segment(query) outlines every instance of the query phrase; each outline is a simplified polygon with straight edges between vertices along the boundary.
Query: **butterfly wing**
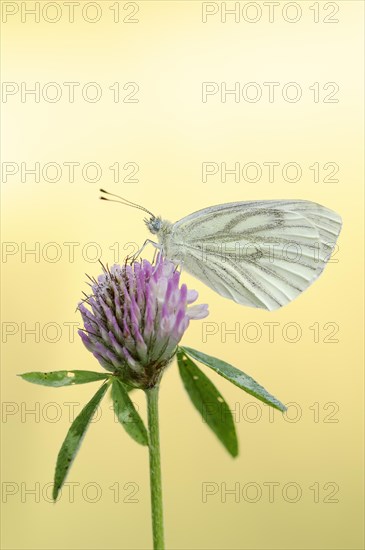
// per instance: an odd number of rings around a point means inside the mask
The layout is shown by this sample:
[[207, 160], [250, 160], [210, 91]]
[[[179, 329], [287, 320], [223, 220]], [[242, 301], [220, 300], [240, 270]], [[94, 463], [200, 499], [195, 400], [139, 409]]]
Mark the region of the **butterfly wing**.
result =
[[173, 225], [171, 232], [162, 243], [166, 256], [182, 263], [183, 268], [223, 296], [243, 305], [271, 310], [277, 309], [290, 302], [314, 282], [323, 270], [329, 258], [341, 228], [341, 219], [337, 214], [322, 206], [308, 201], [255, 201], [220, 205], [203, 209], [184, 218]]
[[321, 245], [324, 250], [327, 260], [329, 259], [334, 248], [342, 226], [342, 221], [340, 216], [335, 212], [317, 203], [303, 200], [283, 200], [277, 201], [273, 200], [271, 201], [258, 201], [250, 203], [253, 204], [261, 204], [271, 208], [276, 208], [294, 212], [303, 216], [313, 223], [317, 229], [319, 234]]

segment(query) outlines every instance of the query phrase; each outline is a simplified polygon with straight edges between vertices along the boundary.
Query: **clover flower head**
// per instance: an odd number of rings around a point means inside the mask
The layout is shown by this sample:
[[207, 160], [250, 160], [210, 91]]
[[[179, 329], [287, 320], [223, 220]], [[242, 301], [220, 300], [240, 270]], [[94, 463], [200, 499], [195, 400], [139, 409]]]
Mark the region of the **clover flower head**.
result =
[[[159, 255], [154, 265], [146, 260], [121, 266], [116, 264], [109, 268], [103, 268], [103, 273], [91, 285], [92, 293], [79, 307], [85, 328], [78, 331], [86, 348], [90, 350], [104, 368], [120, 377], [126, 384], [144, 389], [154, 386], [160, 379], [163, 369], [170, 363], [176, 352], [178, 344], [192, 319], [202, 319], [208, 315], [208, 304], [191, 305], [199, 297], [196, 290], [188, 290], [185, 284], [180, 285], [180, 274], [175, 264]], [[89, 305], [91, 309], [86, 308], [85, 303]]]

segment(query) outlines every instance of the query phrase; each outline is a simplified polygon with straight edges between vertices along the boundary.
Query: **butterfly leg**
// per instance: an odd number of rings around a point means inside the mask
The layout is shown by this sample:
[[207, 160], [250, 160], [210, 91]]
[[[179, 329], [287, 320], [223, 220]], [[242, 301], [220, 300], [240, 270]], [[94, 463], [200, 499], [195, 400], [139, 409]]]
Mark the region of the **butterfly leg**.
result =
[[148, 244], [152, 244], [155, 248], [155, 255], [157, 250], [161, 249], [161, 245], [149, 239], [147, 239], [144, 243], [140, 249], [131, 256], [131, 260], [134, 261], [140, 256], [142, 252]]
[[184, 260], [182, 257], [181, 259], [177, 265], [179, 268], [180, 266], [180, 274], [182, 274], [184, 265]]
[[[156, 256], [159, 250], [159, 248], [155, 247], [155, 249], [152, 262], [154, 265], [156, 258]], [[162, 249], [161, 247], [160, 251]]]

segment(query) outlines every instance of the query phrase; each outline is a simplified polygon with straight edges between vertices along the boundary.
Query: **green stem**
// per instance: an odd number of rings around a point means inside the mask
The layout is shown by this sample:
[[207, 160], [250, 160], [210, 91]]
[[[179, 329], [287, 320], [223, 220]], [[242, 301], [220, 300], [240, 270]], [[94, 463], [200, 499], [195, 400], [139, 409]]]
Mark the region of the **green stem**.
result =
[[160, 458], [159, 426], [158, 407], [158, 400], [159, 384], [154, 387], [146, 390], [148, 414], [149, 442], [150, 485], [151, 493], [152, 526], [153, 530], [153, 536], [154, 550], [164, 550], [163, 508], [162, 499], [161, 467]]

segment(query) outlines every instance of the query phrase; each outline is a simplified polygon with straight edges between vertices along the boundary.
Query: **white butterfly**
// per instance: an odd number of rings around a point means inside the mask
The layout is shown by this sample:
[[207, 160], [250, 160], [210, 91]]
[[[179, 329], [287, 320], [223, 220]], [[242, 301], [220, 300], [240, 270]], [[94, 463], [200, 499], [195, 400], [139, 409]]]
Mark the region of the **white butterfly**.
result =
[[334, 249], [342, 224], [340, 216], [333, 211], [319, 204], [303, 200], [254, 201], [223, 204], [206, 208], [193, 213], [174, 223], [167, 221], [155, 216], [145, 208], [118, 197], [126, 204], [143, 210], [152, 216], [144, 221], [151, 233], [157, 235], [159, 243], [154, 243], [167, 258], [182, 265], [184, 269], [221, 295], [243, 305], [270, 310], [278, 309], [294, 299], [314, 282], [323, 271]]

